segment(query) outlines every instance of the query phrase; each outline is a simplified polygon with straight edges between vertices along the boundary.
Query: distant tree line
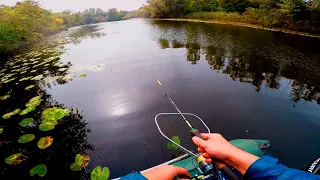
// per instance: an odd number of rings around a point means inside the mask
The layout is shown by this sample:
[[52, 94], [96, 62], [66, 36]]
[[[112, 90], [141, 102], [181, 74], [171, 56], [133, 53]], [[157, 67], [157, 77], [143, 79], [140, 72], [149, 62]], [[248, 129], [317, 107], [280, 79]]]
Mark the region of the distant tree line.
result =
[[185, 18], [207, 20], [225, 21], [247, 23], [258, 25], [265, 27], [278, 28], [282, 28], [286, 29], [320, 34], [320, 0], [148, 0], [146, 4], [137, 11], [137, 17], [154, 18]]
[[0, 5], [0, 53], [10, 52], [23, 44], [36, 41], [45, 36], [52, 34], [69, 27], [88, 24], [111, 21], [115, 21], [135, 17], [135, 11], [119, 11], [116, 9], [109, 9], [107, 12], [99, 8], [91, 8], [81, 12], [74, 12], [67, 10], [60, 13], [56, 13], [42, 8], [38, 2], [31, 0], [25, 0], [27, 1], [19, 2], [13, 6]]

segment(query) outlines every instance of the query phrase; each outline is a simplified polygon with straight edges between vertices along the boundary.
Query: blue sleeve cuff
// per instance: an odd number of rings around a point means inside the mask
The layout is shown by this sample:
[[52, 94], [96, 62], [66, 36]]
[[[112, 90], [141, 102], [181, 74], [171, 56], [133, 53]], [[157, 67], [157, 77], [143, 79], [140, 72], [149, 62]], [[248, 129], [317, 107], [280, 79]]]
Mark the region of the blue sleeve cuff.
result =
[[136, 173], [131, 173], [125, 176], [120, 178], [120, 180], [149, 180], [143, 176], [138, 172], [134, 172]]
[[268, 156], [263, 156], [261, 157], [252, 164], [250, 166], [246, 172], [244, 176], [244, 178], [253, 179], [258, 179], [262, 178], [262, 177], [266, 179], [281, 175], [285, 170], [285, 166], [279, 166], [278, 161], [278, 160], [267, 155]]
[[279, 164], [277, 159], [267, 155], [260, 158], [250, 165], [243, 178], [243, 179], [258, 180], [290, 179], [304, 180], [307, 179], [320, 180], [320, 176], [306, 172], [295, 169], [289, 168], [283, 165]]

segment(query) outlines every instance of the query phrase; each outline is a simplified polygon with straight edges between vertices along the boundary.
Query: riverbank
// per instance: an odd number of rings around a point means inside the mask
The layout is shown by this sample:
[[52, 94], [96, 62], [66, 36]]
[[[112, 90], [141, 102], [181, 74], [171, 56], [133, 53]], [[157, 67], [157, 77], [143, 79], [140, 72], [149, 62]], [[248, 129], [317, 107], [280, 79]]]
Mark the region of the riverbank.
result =
[[160, 20], [179, 21], [196, 22], [207, 23], [224, 24], [229, 25], [247, 27], [252, 28], [265, 30], [277, 32], [281, 32], [285, 33], [298, 35], [310, 37], [320, 38], [320, 35], [310, 33], [295, 31], [286, 29], [278, 28], [270, 28], [264, 27], [260, 25], [256, 25], [247, 23], [237, 22], [222, 21], [214, 20], [203, 20], [195, 19], [177, 18], [172, 18], [160, 19], [155, 18], [156, 20]]

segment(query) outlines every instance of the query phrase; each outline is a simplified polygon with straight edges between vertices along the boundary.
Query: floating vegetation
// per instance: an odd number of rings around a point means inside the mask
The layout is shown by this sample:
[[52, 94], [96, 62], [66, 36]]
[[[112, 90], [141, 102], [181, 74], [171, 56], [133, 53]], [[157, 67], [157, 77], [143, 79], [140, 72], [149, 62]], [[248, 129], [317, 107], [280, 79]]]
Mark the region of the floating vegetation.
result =
[[65, 76], [60, 79], [67, 81], [72, 80], [72, 76], [69, 74]]
[[34, 167], [30, 170], [30, 176], [39, 175], [37, 176], [43, 177], [45, 176], [47, 172], [47, 168], [46, 165], [42, 164], [40, 164]]
[[48, 131], [53, 129], [58, 123], [57, 121], [61, 119], [70, 113], [70, 111], [69, 109], [65, 109], [59, 108], [53, 107], [55, 108], [51, 108], [45, 109], [42, 113], [42, 121], [39, 127], [40, 130], [43, 131]]
[[180, 145], [180, 141], [181, 142], [179, 137], [178, 136], [174, 136], [170, 139], [176, 143], [177, 144], [171, 143], [173, 142], [168, 142], [167, 146], [169, 149], [176, 150], [180, 148], [176, 145], [176, 144]]
[[40, 80], [44, 78], [45, 77], [41, 74], [42, 75], [38, 75], [32, 78], [31, 80]]
[[34, 69], [36, 70], [29, 71], [32, 73], [36, 72], [38, 70]]
[[36, 96], [32, 98], [31, 98], [28, 103], [25, 104], [26, 107], [35, 107], [40, 105], [43, 100], [42, 101], [41, 96]]
[[29, 80], [32, 78], [33, 78], [33, 76], [29, 76], [29, 77], [22, 78], [18, 81], [21, 81], [19, 82]]
[[27, 143], [33, 140], [34, 140], [35, 136], [32, 134], [24, 134], [26, 135], [22, 135], [20, 138], [19, 136], [18, 143]]
[[40, 149], [45, 149], [51, 145], [53, 141], [53, 138], [50, 136], [46, 136], [48, 137], [43, 137], [39, 140], [37, 144]]
[[4, 96], [0, 96], [0, 100], [5, 100], [11, 97], [10, 92], [7, 92]]
[[8, 83], [16, 79], [16, 77], [10, 79], [6, 78], [4, 78], [0, 81], [3, 83]]
[[80, 77], [86, 77], [86, 74], [81, 74]]
[[14, 154], [8, 157], [4, 160], [5, 162], [6, 163], [11, 165], [15, 165], [20, 163], [21, 161], [22, 163], [22, 156], [21, 158], [22, 154], [21, 153], [17, 153], [15, 154]]
[[107, 180], [109, 178], [110, 174], [110, 169], [109, 171], [108, 167], [105, 167], [101, 169], [101, 168], [102, 167], [99, 166], [95, 167], [91, 173], [90, 178], [91, 176], [91, 180]]
[[62, 68], [58, 69], [58, 71], [62, 72], [67, 70], [69, 68]]
[[29, 90], [35, 87], [35, 85], [30, 85], [26, 87], [25, 90]]
[[28, 107], [25, 109], [21, 111], [19, 115], [24, 115], [28, 114], [28, 113], [33, 111], [36, 110], [36, 106], [31, 106], [29, 107]]
[[21, 111], [21, 109], [17, 108], [19, 109], [17, 109], [13, 111], [3, 115], [2, 118], [4, 119], [8, 119], [15, 115], [20, 113]]
[[70, 169], [73, 171], [80, 171], [82, 167], [83, 168], [85, 167], [89, 164], [90, 158], [90, 157], [86, 155], [77, 154], [75, 158], [75, 162], [74, 163], [70, 165]]
[[55, 128], [55, 125], [59, 124], [55, 121], [56, 122], [42, 122], [39, 126], [39, 130], [42, 131], [47, 131], [51, 130]]
[[45, 83], [48, 84], [57, 80], [63, 78], [63, 76], [57, 76], [53, 77], [48, 77], [45, 79]]
[[2, 134], [4, 130], [2, 129], [4, 128], [0, 128], [0, 134]]
[[32, 118], [26, 118], [22, 120], [19, 124], [20, 126], [24, 127], [31, 126], [33, 123], [34, 119]]

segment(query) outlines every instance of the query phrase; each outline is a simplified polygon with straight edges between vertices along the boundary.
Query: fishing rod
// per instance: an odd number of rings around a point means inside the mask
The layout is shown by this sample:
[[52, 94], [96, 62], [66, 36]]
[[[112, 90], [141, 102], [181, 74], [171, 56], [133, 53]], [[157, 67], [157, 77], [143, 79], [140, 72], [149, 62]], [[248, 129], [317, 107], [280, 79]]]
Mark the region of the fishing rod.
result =
[[[196, 160], [198, 163], [200, 168], [204, 173], [208, 173], [213, 172], [218, 168], [228, 179], [233, 180], [240, 180], [240, 177], [234, 173], [232, 169], [230, 167], [223, 163], [224, 162], [214, 160], [215, 166], [216, 164], [215, 168], [210, 164], [209, 164], [204, 161], [204, 157], [200, 154], [201, 155], [197, 156]], [[199, 130], [193, 127], [180, 110], [174, 102], [170, 96], [162, 85], [160, 81], [161, 80], [158, 80], [152, 72], [150, 72], [153, 76], [159, 86], [164, 94], [165, 94], [165, 96], [183, 119], [186, 123], [190, 129], [191, 134], [192, 136], [196, 136], [202, 139], [203, 139]], [[219, 172], [216, 171], [216, 173], [220, 180], [221, 178]]]

